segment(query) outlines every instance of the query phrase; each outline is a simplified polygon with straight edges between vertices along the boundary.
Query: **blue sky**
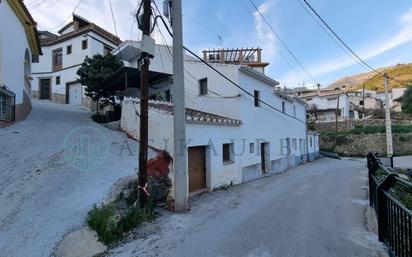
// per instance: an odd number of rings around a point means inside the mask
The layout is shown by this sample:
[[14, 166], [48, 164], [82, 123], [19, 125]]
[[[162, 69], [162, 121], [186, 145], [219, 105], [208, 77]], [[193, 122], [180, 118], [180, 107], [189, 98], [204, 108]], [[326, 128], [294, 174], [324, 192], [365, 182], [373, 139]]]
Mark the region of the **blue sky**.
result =
[[[222, 37], [222, 47], [263, 47], [263, 59], [271, 64], [266, 71], [268, 75], [290, 87], [298, 86], [304, 83], [309, 86], [315, 83], [311, 78], [307, 76], [278, 41], [247, 0], [183, 0], [184, 30], [184, 44], [200, 53], [202, 49], [220, 47], [218, 35]], [[348, 0], [344, 1], [316, 0], [308, 0], [312, 5], [337, 33], [362, 57], [373, 67], [379, 67], [412, 62], [412, 1], [408, 0], [385, 1], [373, 0]], [[319, 84], [326, 85], [343, 76], [366, 71], [339, 48], [312, 19], [299, 4], [298, 0], [253, 0], [291, 50], [312, 75]], [[79, 0], [27, 0], [25, 1], [39, 25], [39, 29], [52, 29], [61, 24], [68, 18]], [[136, 0], [112, 0], [118, 34], [123, 39], [139, 39], [139, 34], [133, 20], [132, 14], [137, 2]], [[110, 15], [108, 0], [83, 0], [75, 12], [111, 31], [114, 32], [114, 25]], [[159, 32], [155, 31], [155, 38], [160, 42]], [[158, 6], [162, 8], [161, 0], [157, 0]]]

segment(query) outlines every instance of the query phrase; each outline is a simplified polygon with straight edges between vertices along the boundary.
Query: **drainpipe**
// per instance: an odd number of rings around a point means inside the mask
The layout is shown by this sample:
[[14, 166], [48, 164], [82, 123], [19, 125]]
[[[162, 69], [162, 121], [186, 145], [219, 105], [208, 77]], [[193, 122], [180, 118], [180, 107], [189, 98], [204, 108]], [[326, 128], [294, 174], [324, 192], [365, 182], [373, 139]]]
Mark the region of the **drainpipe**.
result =
[[306, 153], [306, 161], [309, 161], [309, 155], [308, 138], [308, 124], [307, 115], [306, 104], [305, 106], [305, 133], [306, 137], [305, 137]]

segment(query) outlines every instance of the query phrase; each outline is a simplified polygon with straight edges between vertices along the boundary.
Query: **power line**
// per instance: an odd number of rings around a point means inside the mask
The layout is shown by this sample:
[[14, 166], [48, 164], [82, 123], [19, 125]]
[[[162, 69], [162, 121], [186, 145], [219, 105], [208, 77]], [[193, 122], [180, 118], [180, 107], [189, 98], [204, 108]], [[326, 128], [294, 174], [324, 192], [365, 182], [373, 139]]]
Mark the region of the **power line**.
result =
[[79, 1], [75, 7], [74, 8], [71, 15], [66, 18], [63, 22], [56, 26], [51, 28], [44, 28], [43, 26], [43, 29], [48, 30], [53, 30], [57, 28], [58, 28], [64, 24], [72, 17], [74, 12], [76, 11], [83, 1], [84, 0], [79, 0]]
[[[367, 68], [369, 69], [378, 75], [382, 75], [382, 77], [385, 73], [380, 72], [371, 66], [365, 61], [345, 43], [341, 37], [334, 31], [318, 13], [308, 2], [307, 0], [303, 0], [304, 2], [317, 17], [322, 23], [335, 37], [355, 58]], [[396, 79], [388, 76], [388, 78], [399, 83], [403, 85], [410, 86], [403, 82]]]
[[266, 18], [252, 0], [250, 0], [248, 1], [252, 4], [254, 8], [261, 17], [262, 19], [267, 25], [277, 38], [282, 45], [287, 51], [295, 61], [302, 69], [313, 81], [316, 84], [318, 84], [316, 80], [310, 73], [303, 65], [298, 59], [296, 56], [282, 39], [280, 36], [280, 35], [268, 21]]
[[[250, 96], [255, 99], [255, 96], [247, 90], [235, 82], [219, 71], [214, 67], [200, 57], [192, 51], [186, 47], [184, 46], [182, 48], [188, 52], [202, 63], [206, 65], [207, 66], [226, 80], [233, 85], [238, 88], [246, 94]], [[299, 119], [281, 110], [258, 98], [257, 101], [278, 112], [296, 120], [304, 124], [306, 124], [306, 122]], [[164, 25], [170, 36], [173, 37], [173, 34], [164, 19], [162, 15], [157, 16], [160, 18]]]
[[[298, 77], [303, 81], [305, 80], [302, 76], [300, 72], [296, 71], [296, 67], [291, 64], [291, 63], [286, 57], [282, 51], [279, 51], [279, 53], [281, 57], [285, 62]], [[251, 15], [254, 18], [253, 14], [252, 14], [244, 1], [245, 0], [240, 0], [240, 3], [241, 1], [243, 7], [246, 9], [247, 13]]]

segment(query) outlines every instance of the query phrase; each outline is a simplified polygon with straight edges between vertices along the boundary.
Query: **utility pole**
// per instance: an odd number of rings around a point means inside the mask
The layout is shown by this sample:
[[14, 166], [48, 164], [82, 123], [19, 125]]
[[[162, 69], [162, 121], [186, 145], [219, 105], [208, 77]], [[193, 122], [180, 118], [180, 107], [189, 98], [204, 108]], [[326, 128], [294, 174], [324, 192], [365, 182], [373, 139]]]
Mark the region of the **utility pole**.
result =
[[392, 132], [391, 124], [390, 109], [389, 103], [388, 84], [388, 76], [386, 72], [384, 75], [384, 79], [385, 99], [385, 109], [386, 127], [386, 131], [387, 151], [387, 157], [392, 157], [393, 155], [393, 151]]
[[175, 207], [175, 212], [183, 213], [188, 211], [188, 166], [186, 140], [185, 113], [185, 100], [183, 54], [183, 43], [182, 20], [181, 0], [172, 0], [173, 49], [173, 90], [174, 94], [173, 98], [174, 106], [174, 161]]
[[[147, 168], [148, 146], [148, 99], [149, 77], [149, 70], [150, 56], [146, 53], [142, 53], [140, 61], [141, 66], [140, 73], [140, 88], [141, 92], [140, 103], [140, 123], [139, 168], [138, 180], [139, 196], [139, 203], [142, 208], [147, 206], [148, 199], [147, 190]], [[143, 0], [143, 14], [141, 20], [141, 29], [143, 33], [142, 37], [146, 36], [150, 36], [150, 27], [152, 11], [151, 6], [151, 0]], [[138, 14], [137, 15], [137, 19], [139, 19]]]
[[365, 81], [363, 84], [363, 117], [361, 118], [365, 118]]
[[335, 125], [335, 132], [338, 133], [338, 118], [340, 109], [339, 108], [339, 104], [340, 92], [337, 97], [337, 104], [335, 116], [336, 116]]

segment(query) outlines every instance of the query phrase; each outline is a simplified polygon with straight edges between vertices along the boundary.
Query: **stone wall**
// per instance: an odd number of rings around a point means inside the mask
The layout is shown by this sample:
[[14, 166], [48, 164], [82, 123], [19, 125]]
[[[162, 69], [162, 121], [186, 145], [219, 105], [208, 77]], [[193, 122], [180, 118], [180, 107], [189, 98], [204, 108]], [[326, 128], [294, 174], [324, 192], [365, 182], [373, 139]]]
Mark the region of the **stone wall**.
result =
[[[336, 137], [332, 136], [326, 136], [324, 135], [320, 137], [320, 148], [321, 150], [334, 152], [342, 155], [349, 156], [366, 156], [370, 152], [384, 154], [386, 154], [386, 134], [377, 133], [375, 134], [364, 134], [340, 135]], [[400, 134], [393, 134], [393, 146], [395, 155], [412, 155], [412, 133], [404, 133]]]
[[[379, 125], [385, 125], [385, 119], [366, 119], [364, 120], [350, 120], [342, 121], [338, 122], [338, 132], [347, 132], [353, 129], [358, 126]], [[334, 122], [316, 122], [314, 125], [315, 130], [318, 132], [335, 132], [336, 130], [336, 123]], [[412, 120], [410, 119], [404, 119], [400, 120], [396, 119], [392, 119], [392, 124], [395, 125], [405, 124], [409, 125], [412, 124]]]

